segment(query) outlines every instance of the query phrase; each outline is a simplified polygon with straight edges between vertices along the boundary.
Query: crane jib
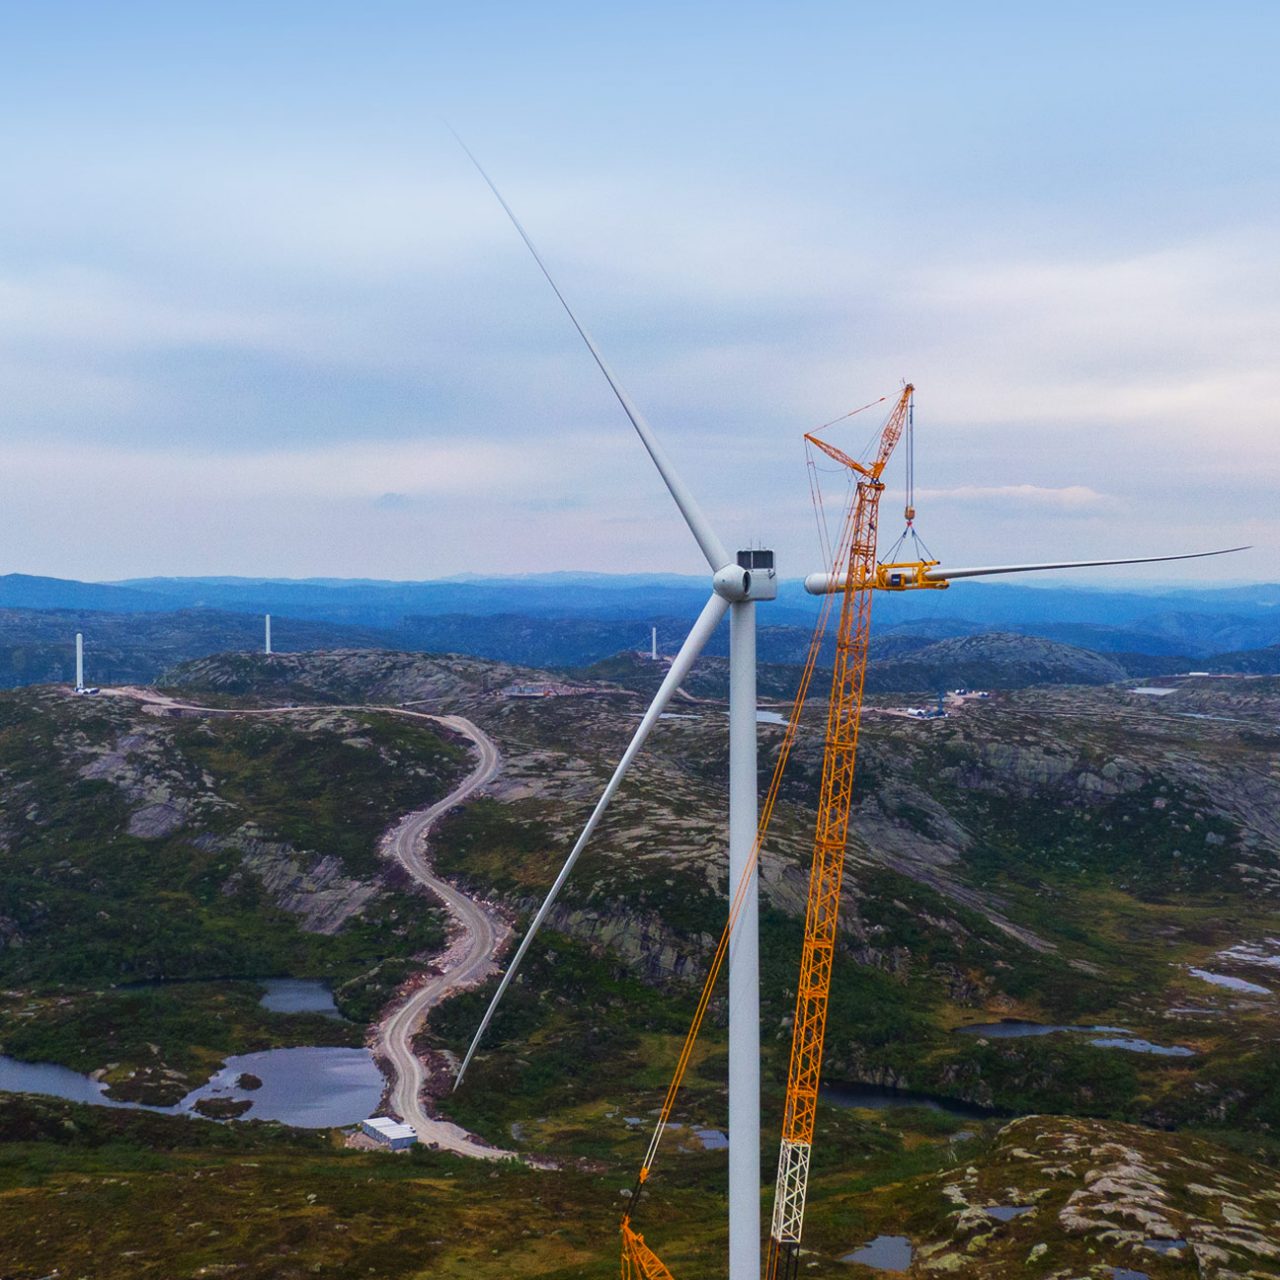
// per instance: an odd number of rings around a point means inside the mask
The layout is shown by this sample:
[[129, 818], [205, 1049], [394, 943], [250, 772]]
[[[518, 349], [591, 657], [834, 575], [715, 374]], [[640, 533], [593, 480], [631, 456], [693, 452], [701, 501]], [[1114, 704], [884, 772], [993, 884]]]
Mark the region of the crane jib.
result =
[[906, 387], [882, 429], [876, 462], [868, 469], [844, 459], [865, 478], [858, 482], [851, 515], [852, 531], [844, 577], [813, 851], [769, 1249], [765, 1269], [768, 1280], [786, 1280], [795, 1273], [804, 1215], [837, 930], [847, 834], [852, 805], [857, 746], [869, 644], [871, 608], [876, 575], [876, 541], [879, 502], [885, 486], [878, 480], [901, 435], [908, 417], [912, 388]]

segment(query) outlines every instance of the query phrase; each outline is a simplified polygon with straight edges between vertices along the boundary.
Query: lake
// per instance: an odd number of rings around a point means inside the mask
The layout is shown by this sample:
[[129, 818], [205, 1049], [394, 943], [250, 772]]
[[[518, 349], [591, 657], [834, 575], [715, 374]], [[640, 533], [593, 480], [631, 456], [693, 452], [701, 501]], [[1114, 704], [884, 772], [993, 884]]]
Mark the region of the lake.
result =
[[[244, 1118], [270, 1120], [305, 1128], [343, 1127], [357, 1122], [376, 1112], [385, 1083], [369, 1049], [340, 1047], [305, 1047], [272, 1050], [229, 1057], [218, 1074], [172, 1106], [162, 1107], [119, 1101], [106, 1097], [106, 1086], [67, 1068], [49, 1063], [24, 1063], [0, 1054], [0, 1090], [45, 1095], [80, 1103], [174, 1115], [195, 1115], [195, 1102], [201, 1098], [247, 1099], [253, 1103]], [[235, 1083], [245, 1073], [262, 1079], [261, 1089], [241, 1090]]]

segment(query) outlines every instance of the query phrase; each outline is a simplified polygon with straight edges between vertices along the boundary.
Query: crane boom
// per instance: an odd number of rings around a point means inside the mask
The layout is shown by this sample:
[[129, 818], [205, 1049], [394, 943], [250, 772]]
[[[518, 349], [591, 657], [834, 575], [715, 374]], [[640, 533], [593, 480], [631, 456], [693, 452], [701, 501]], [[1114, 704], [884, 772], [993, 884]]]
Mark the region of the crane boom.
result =
[[803, 1220], [822, 1060], [870, 632], [871, 605], [876, 566], [878, 510], [884, 487], [881, 476], [907, 422], [913, 387], [906, 386], [884, 425], [875, 461], [865, 467], [833, 447], [810, 436], [809, 441], [858, 474], [828, 713], [820, 794], [817, 815], [772, 1224], [766, 1268], [766, 1280], [790, 1280], [796, 1272]]

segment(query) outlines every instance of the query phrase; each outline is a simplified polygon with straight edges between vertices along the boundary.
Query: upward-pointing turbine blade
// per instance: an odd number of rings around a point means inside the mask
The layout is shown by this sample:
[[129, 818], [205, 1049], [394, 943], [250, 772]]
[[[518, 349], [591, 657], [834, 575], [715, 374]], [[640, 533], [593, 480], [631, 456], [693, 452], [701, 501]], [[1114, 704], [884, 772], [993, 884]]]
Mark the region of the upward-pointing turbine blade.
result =
[[535, 245], [510, 206], [478, 160], [455, 131], [454, 136], [500, 204], [523, 241], [606, 379], [653, 461], [711, 568], [715, 572], [732, 562], [722, 543], [710, 525], [696, 500], [676, 472], [668, 456], [645, 419], [613, 373], [593, 339], [581, 323], [554, 279]]
[[[1203, 552], [1147, 557], [1066, 562], [1055, 562], [976, 567], [948, 568], [941, 566], [926, 569], [921, 576], [926, 582], [944, 582], [956, 579], [1039, 571], [1161, 562], [1218, 556], [1249, 549], [1245, 546]], [[846, 580], [845, 575], [814, 573], [805, 578], [805, 588], [811, 594], [819, 595], [843, 592]], [[905, 585], [911, 585], [916, 581], [914, 571], [905, 570], [902, 575]]]
[[660, 715], [730, 606], [720, 595], [712, 594], [672, 663], [668, 672], [563, 866], [510, 963], [476, 1031], [455, 1079], [454, 1089], [460, 1084], [498, 1005], [539, 929], [544, 922], [579, 856], [595, 829], [633, 761]]

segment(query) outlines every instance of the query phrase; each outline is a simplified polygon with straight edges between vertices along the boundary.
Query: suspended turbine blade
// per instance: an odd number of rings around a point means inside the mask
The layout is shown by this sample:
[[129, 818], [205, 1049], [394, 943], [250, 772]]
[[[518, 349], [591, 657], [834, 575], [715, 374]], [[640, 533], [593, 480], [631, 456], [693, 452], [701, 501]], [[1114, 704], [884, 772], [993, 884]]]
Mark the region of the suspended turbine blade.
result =
[[577, 317], [527, 232], [489, 175], [458, 134], [451, 130], [460, 145], [500, 204], [523, 241], [606, 379], [649, 454], [714, 573], [732, 562], [722, 543], [710, 525], [696, 500], [676, 472], [666, 452], [645, 419], [613, 373], [596, 344]]
[[[1250, 549], [1246, 546], [1204, 552], [1134, 558], [1023, 564], [949, 569], [941, 566], [926, 569], [921, 576], [926, 582], [940, 582], [963, 578], [1052, 570], [1161, 562], [1217, 556]], [[811, 594], [820, 595], [843, 591], [846, 579], [844, 575], [816, 573], [805, 578], [805, 588]], [[916, 579], [908, 570], [903, 572], [904, 585], [911, 585]]]
[[454, 1089], [460, 1084], [496, 1009], [538, 930], [544, 922], [579, 856], [595, 829], [633, 761], [660, 715], [683, 680], [729, 607], [728, 601], [713, 593], [685, 640], [569, 855], [505, 972], [476, 1032], [455, 1078]]

